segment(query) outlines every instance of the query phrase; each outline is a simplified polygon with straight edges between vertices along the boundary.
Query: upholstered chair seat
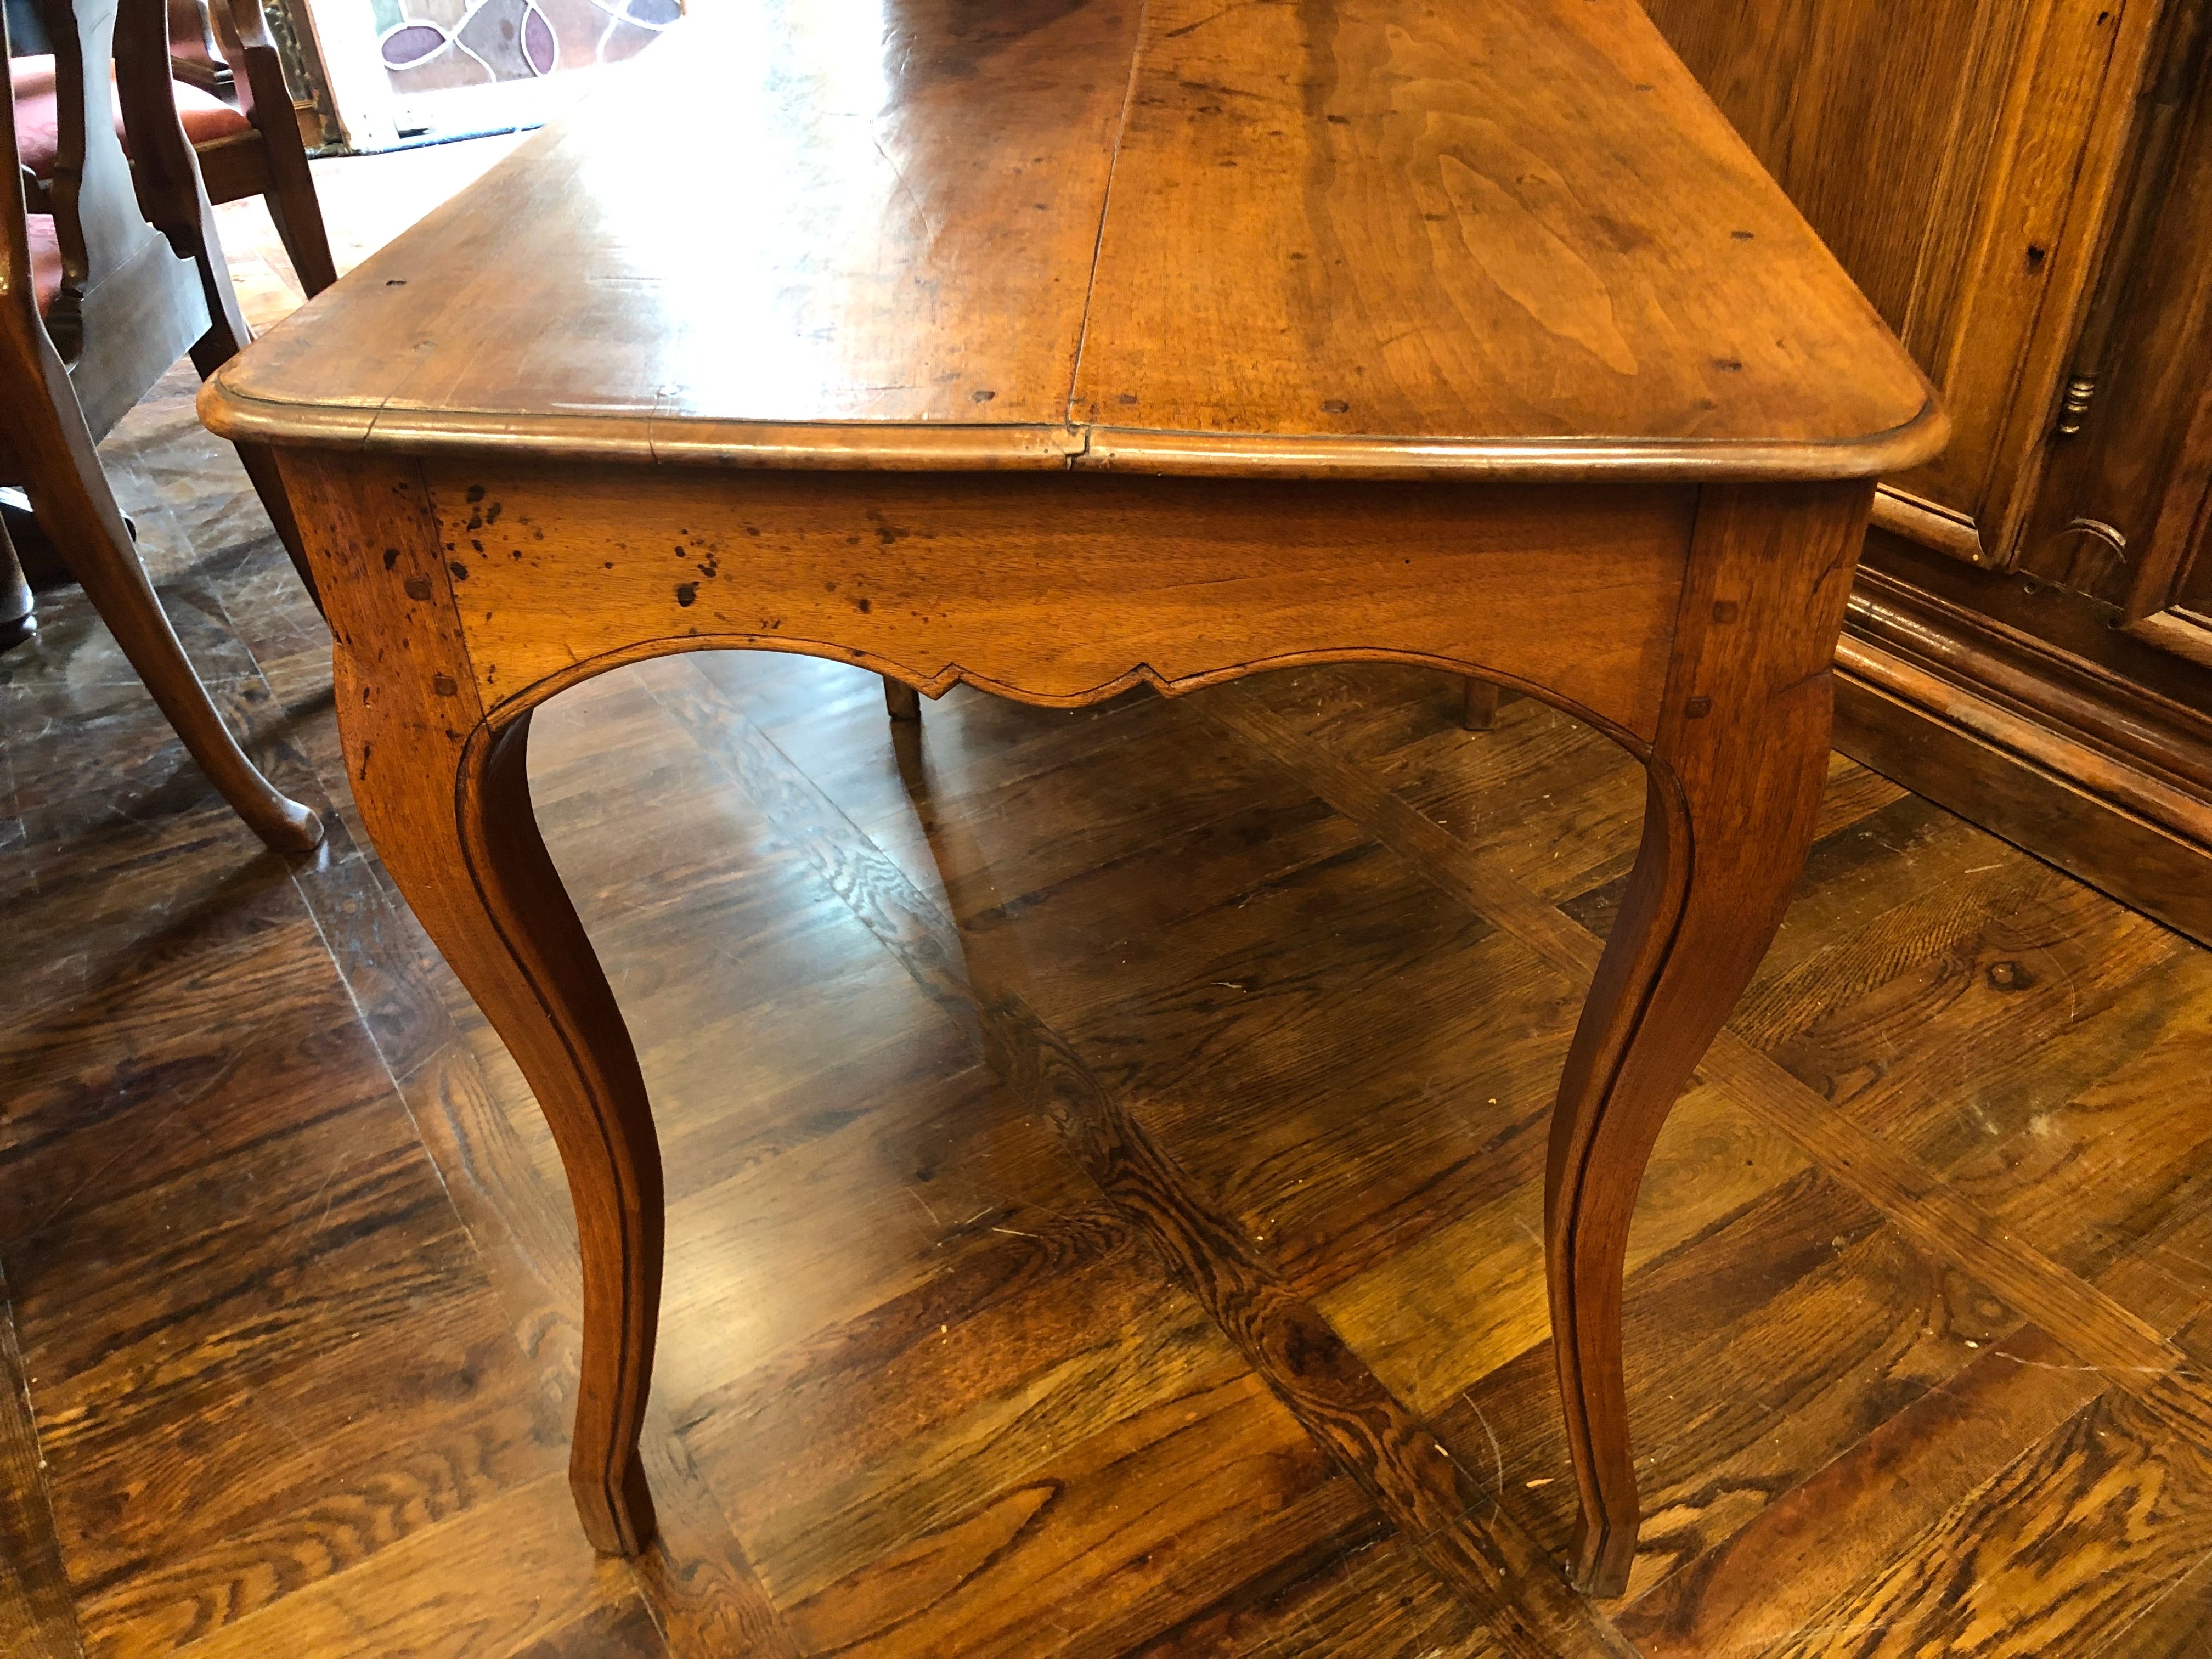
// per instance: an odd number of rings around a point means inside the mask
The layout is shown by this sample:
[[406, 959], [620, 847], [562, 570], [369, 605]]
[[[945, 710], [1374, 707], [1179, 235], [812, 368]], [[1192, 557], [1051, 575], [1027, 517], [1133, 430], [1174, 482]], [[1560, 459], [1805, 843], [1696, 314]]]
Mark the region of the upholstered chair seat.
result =
[[[21, 164], [35, 177], [51, 179], [58, 148], [58, 104], [56, 90], [56, 64], [52, 54], [16, 58], [9, 64], [15, 88], [15, 119]], [[210, 93], [180, 81], [174, 84], [175, 102], [187, 138], [196, 148], [252, 131], [246, 114]], [[119, 106], [115, 115], [117, 135], [125, 137]]]

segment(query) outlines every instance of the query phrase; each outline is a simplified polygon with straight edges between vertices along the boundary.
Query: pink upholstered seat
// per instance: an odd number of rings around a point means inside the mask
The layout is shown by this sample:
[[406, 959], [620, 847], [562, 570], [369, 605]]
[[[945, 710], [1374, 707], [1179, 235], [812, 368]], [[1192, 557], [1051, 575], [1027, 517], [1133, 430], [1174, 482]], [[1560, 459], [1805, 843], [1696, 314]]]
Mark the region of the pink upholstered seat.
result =
[[[21, 163], [40, 179], [51, 178], [58, 150], [58, 117], [55, 60], [50, 54], [13, 58], [9, 66], [15, 86], [17, 142]], [[185, 134], [195, 146], [252, 130], [242, 112], [208, 92], [179, 82], [173, 84], [176, 103]], [[119, 107], [115, 117], [118, 137], [123, 131]]]

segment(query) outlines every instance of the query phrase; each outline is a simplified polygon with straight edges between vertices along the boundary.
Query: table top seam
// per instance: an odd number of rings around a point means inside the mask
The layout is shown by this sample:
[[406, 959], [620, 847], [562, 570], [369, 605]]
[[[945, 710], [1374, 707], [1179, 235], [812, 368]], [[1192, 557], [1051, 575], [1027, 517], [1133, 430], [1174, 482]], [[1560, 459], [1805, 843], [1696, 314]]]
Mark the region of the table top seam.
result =
[[1087, 343], [1110, 212], [1114, 182], [1119, 168], [1144, 60], [1144, 49], [1152, 0], [1140, 0], [1125, 90], [1117, 118], [1104, 185], [1101, 191], [1097, 227], [1074, 351], [1070, 357], [1068, 383], [1063, 405], [1064, 417], [1071, 428], [1076, 427], [1075, 407], [1084, 354]]

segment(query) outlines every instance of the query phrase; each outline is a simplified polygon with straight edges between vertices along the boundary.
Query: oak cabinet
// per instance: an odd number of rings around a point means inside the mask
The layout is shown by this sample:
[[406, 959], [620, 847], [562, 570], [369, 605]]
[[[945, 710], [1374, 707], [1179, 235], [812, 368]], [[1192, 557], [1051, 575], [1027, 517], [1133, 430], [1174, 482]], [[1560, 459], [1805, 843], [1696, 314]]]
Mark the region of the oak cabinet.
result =
[[2212, 556], [2207, 556], [2208, 486], [2212, 484], [2212, 94], [2204, 73], [2207, 23], [2192, 17], [2154, 74], [2141, 107], [2139, 143], [2124, 209], [2112, 234], [2100, 285], [2087, 314], [2062, 408], [2051, 460], [2021, 546], [2023, 568], [2117, 608], [2118, 625], [2130, 634], [2201, 665], [2212, 665]]
[[2212, 941], [2212, 0], [1645, 0], [1657, 24], [1945, 393], [1957, 435], [1937, 461], [1884, 482], [1839, 663], [1839, 747], [2197, 938]]

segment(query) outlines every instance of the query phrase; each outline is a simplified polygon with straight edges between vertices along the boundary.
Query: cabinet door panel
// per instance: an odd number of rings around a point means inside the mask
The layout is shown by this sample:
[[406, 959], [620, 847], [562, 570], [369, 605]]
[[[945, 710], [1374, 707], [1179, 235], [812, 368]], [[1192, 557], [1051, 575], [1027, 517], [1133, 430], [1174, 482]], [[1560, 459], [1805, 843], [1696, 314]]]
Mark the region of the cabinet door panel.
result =
[[1977, 564], [2009, 564], [2039, 473], [2067, 354], [2096, 259], [2157, 0], [1645, 0], [1655, 21], [1946, 394], [1957, 434], [1944, 457], [1890, 484], [1877, 521]]
[[2075, 434], [2056, 440], [2019, 562], [2030, 574], [2118, 609], [2121, 623], [2151, 644], [2212, 666], [2212, 0], [2185, 0], [2174, 8], [2144, 103], [2142, 132], [2119, 222], [2080, 364], [2087, 411]]
[[1774, 173], [1895, 331], [1908, 335], [1924, 258], [1956, 207], [1943, 201], [1950, 176], [1975, 170], [1991, 136], [1990, 123], [1963, 118], [1977, 99], [1977, 46], [1991, 33], [1980, 16], [1989, 0], [1931, 0], [1916, 6], [1801, 0], [1647, 0], [1647, 9], [1769, 171]]

